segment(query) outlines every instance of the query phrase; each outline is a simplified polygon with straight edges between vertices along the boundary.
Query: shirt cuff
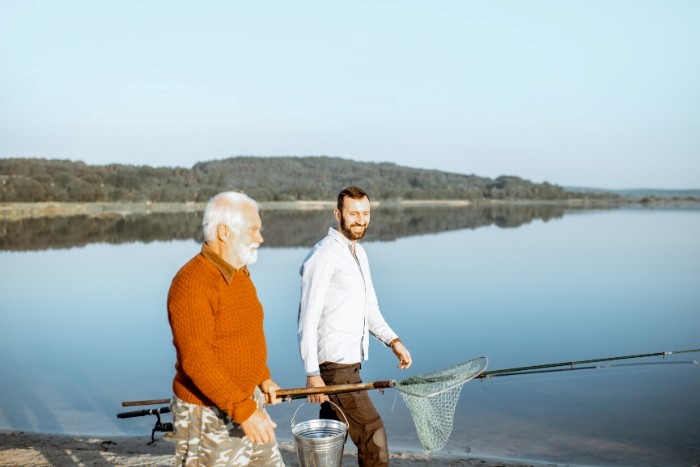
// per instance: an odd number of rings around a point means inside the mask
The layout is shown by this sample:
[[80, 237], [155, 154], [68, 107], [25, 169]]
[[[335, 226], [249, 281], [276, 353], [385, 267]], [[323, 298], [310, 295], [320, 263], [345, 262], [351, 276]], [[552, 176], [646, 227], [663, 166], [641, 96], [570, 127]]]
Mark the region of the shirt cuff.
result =
[[401, 340], [397, 337], [396, 337], [392, 339], [386, 344], [389, 347], [393, 348], [393, 347], [397, 342], [401, 342]]

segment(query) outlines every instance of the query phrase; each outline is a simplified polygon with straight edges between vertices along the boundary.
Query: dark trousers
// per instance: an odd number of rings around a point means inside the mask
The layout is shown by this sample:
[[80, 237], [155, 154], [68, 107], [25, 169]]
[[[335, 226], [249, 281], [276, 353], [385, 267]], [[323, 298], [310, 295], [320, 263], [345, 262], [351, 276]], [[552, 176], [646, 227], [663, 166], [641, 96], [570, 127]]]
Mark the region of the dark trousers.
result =
[[[388, 466], [389, 454], [386, 433], [383, 422], [366, 391], [359, 391], [345, 394], [329, 395], [331, 401], [340, 407], [349, 424], [349, 435], [358, 449], [358, 461], [360, 466]], [[360, 372], [361, 364], [342, 364], [327, 362], [320, 365], [321, 377], [327, 385], [333, 385], [361, 383]], [[320, 418], [340, 420], [344, 422], [345, 418], [339, 414], [334, 406], [326, 402], [321, 405]]]

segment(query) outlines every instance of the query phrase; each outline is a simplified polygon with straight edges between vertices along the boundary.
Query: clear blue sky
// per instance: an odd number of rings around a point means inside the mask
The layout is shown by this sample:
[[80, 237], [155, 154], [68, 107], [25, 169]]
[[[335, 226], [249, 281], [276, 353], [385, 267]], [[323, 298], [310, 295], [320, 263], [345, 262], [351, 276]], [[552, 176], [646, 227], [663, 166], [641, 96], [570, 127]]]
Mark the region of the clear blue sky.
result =
[[388, 161], [403, 165], [494, 177], [505, 174], [569, 186], [685, 188], [700, 188], [700, 0], [473, 1], [465, 0], [240, 1], [2, 0], [0, 4], [0, 157], [39, 157], [74, 159], [96, 164], [121, 163], [192, 167], [195, 162], [239, 155], [328, 155], [366, 161]]

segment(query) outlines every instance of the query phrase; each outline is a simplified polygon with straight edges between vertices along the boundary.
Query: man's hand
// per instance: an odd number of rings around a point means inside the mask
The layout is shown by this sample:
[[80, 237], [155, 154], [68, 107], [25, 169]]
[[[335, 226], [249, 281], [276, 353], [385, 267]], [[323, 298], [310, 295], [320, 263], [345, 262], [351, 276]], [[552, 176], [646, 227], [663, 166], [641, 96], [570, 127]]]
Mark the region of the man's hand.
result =
[[274, 405], [282, 402], [282, 398], [278, 399], [276, 396], [276, 390], [281, 389], [272, 379], [268, 379], [263, 382], [259, 386], [261, 390], [265, 396], [265, 400], [267, 404]]
[[403, 369], [410, 367], [412, 363], [412, 359], [410, 354], [407, 348], [403, 344], [400, 340], [396, 340], [391, 347], [393, 352], [399, 360], [398, 368]]
[[[306, 387], [308, 388], [325, 387], [326, 385], [321, 376], [307, 376], [307, 382]], [[317, 394], [315, 395], [310, 395], [306, 398], [309, 402], [322, 403], [330, 400], [326, 394]]]
[[245, 435], [254, 443], [261, 443], [265, 444], [275, 442], [275, 435], [274, 430], [277, 426], [269, 417], [266, 413], [259, 409], [255, 409], [257, 410], [246, 420], [240, 424], [241, 427]]

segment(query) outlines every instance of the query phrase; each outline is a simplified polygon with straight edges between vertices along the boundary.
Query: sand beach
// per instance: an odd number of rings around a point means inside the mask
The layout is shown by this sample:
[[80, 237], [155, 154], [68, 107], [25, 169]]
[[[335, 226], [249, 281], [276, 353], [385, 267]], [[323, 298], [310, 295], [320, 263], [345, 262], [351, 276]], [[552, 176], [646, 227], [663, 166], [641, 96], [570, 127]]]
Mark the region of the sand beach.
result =
[[[106, 465], [125, 466], [171, 466], [173, 462], [173, 444], [166, 438], [162, 438], [152, 445], [147, 444], [151, 438], [147, 436], [109, 437], [97, 437], [54, 434], [44, 434], [16, 431], [0, 430], [0, 466], [102, 466]], [[392, 452], [390, 464], [394, 466], [439, 466], [520, 467], [530, 466], [534, 467], [555, 466], [555, 464], [535, 463], [520, 463], [503, 460], [453, 456], [449, 453], [434, 453], [429, 455], [422, 453]], [[293, 442], [281, 442], [280, 445], [286, 465], [293, 467], [300, 466]], [[343, 462], [344, 466], [357, 465], [356, 452], [347, 447]]]

